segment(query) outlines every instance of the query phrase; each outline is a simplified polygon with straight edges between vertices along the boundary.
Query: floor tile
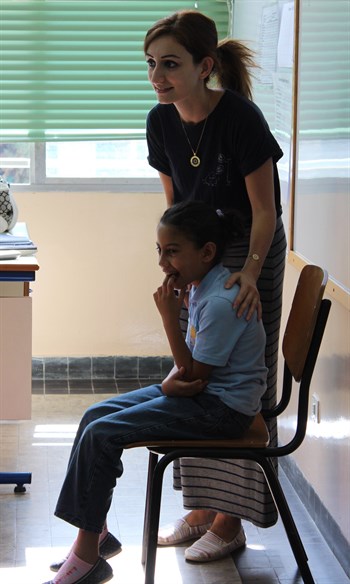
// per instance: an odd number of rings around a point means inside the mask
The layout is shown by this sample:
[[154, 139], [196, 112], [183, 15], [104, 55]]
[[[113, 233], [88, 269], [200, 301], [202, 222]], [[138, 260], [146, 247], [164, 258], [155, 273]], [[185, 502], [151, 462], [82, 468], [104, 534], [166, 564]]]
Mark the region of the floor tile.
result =
[[128, 391], [132, 391], [140, 388], [140, 382], [138, 378], [137, 379], [129, 378], [131, 379], [125, 378], [118, 378], [116, 379], [117, 383], [118, 393], [125, 393]]
[[82, 394], [84, 393], [91, 394], [93, 390], [92, 381], [91, 379], [69, 379], [69, 392], [72, 394]]
[[116, 394], [117, 392], [117, 386], [116, 381], [114, 378], [104, 379], [98, 379], [94, 378], [92, 381], [93, 387], [93, 389], [96, 394], [111, 393]]

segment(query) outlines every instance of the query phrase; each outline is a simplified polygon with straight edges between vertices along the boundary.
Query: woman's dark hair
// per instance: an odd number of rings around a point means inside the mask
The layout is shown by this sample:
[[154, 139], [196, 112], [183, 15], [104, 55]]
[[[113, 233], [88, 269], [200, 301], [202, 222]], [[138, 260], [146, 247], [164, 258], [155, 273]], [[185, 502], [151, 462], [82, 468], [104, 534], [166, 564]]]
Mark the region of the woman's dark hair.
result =
[[174, 205], [166, 210], [160, 220], [160, 224], [174, 227], [197, 246], [199, 250], [208, 242], [213, 242], [216, 246], [216, 254], [214, 260], [215, 264], [221, 261], [227, 244], [237, 239], [243, 235], [243, 223], [238, 213], [232, 210], [226, 211], [216, 210], [204, 202], [198, 201], [186, 201]]
[[252, 83], [249, 69], [256, 66], [252, 51], [239, 41], [227, 38], [218, 43], [218, 36], [215, 22], [210, 18], [195, 10], [182, 10], [159, 20], [147, 31], [144, 43], [144, 52], [147, 53], [150, 43], [164, 35], [170, 35], [192, 55], [194, 63], [198, 64], [206, 57], [211, 57], [214, 62], [213, 70], [206, 80], [215, 79], [222, 88], [236, 91], [251, 100], [252, 96]]

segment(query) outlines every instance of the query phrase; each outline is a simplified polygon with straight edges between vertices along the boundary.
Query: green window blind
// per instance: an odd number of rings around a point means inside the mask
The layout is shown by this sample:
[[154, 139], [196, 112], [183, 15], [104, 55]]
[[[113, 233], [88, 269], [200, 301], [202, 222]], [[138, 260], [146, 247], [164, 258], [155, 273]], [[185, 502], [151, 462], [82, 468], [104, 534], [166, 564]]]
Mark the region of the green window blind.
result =
[[348, 138], [349, 134], [350, 92], [349, 57], [349, 27], [350, 5], [342, 0], [334, 0], [327, 2], [320, 0], [301, 3], [300, 40], [301, 57], [300, 62], [299, 97], [299, 127], [300, 137], [318, 138], [331, 137], [336, 138], [341, 137]]
[[1, 59], [0, 82], [1, 97], [0, 110], [0, 140], [4, 142], [16, 141], [95, 140], [141, 138], [145, 133], [145, 117], [157, 100], [147, 78], [147, 68], [143, 52], [143, 41], [146, 31], [156, 20], [180, 9], [197, 9], [215, 19], [220, 38], [227, 36], [229, 27], [229, 4], [227, 0], [193, 1], [189, 0], [165, 1], [127, 0], [68, 0], [0, 1], [0, 43]]

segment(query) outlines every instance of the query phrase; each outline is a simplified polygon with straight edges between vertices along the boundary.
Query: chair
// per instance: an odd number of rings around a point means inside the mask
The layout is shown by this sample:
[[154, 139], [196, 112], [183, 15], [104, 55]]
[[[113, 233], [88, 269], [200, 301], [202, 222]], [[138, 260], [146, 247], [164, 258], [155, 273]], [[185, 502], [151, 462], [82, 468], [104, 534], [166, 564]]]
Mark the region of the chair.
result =
[[[262, 468], [281, 518], [303, 580], [305, 584], [315, 584], [308, 563], [308, 559], [272, 461], [273, 457], [283, 457], [294, 452], [302, 443], [305, 436], [307, 423], [310, 384], [331, 305], [330, 301], [322, 298], [329, 275], [318, 266], [306, 265], [300, 275], [282, 342], [282, 351], [284, 359], [284, 367], [281, 399], [273, 409], [259, 413], [255, 418], [252, 426], [241, 439], [230, 440], [170, 441], [141, 442], [130, 444], [128, 448], [146, 446], [149, 450], [149, 459], [142, 556], [142, 561], [145, 565], [145, 584], [154, 584], [154, 579], [163, 477], [166, 467], [176, 459], [185, 457], [237, 459], [244, 459], [254, 461]], [[287, 444], [275, 447], [269, 446], [269, 435], [264, 419], [280, 415], [288, 406], [294, 385], [297, 393], [296, 429], [292, 438]]]

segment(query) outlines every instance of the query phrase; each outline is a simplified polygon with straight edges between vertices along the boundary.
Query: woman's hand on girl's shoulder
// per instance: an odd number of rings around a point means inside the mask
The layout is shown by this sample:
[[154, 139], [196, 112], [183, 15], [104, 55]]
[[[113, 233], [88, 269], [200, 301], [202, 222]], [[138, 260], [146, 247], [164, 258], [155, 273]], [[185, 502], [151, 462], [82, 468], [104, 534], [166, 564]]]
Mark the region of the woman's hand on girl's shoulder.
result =
[[262, 319], [262, 308], [259, 293], [256, 284], [255, 279], [246, 272], [236, 272], [231, 274], [225, 284], [225, 288], [229, 289], [232, 288], [235, 283], [239, 284], [240, 290], [235, 299], [232, 307], [237, 310], [237, 316], [240, 317], [246, 312], [245, 319], [250, 320], [256, 309], [258, 320]]

